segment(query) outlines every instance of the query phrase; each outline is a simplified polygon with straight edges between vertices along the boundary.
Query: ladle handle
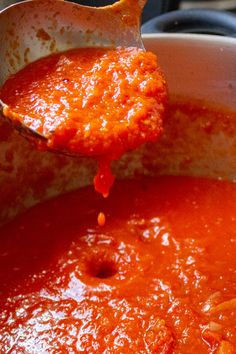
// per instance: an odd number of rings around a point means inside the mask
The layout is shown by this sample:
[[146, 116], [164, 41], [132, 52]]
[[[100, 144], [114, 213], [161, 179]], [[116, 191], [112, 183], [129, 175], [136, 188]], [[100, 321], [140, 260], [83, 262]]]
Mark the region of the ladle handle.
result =
[[[141, 16], [142, 12], [147, 0], [120, 0], [112, 4], [107, 6], [94, 8], [90, 7], [91, 11], [95, 9], [97, 14], [101, 13], [103, 23], [97, 24], [101, 27], [107, 27], [106, 34], [109, 32], [110, 37], [112, 37], [114, 46], [135, 47], [144, 48], [141, 36]], [[104, 21], [107, 21], [108, 25], [104, 26]]]
[[117, 12], [119, 10], [124, 12], [135, 17], [140, 17], [147, 0], [120, 0], [115, 3], [111, 5], [105, 6], [108, 8], [110, 8]]

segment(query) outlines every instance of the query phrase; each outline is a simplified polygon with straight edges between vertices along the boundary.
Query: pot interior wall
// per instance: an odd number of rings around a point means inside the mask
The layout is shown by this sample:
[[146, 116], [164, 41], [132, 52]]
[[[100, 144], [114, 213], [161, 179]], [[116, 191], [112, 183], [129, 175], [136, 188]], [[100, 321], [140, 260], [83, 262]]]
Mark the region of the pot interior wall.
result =
[[[187, 100], [193, 106], [186, 108], [185, 104], [171, 103], [165, 123], [165, 132], [159, 142], [145, 145], [133, 152], [128, 153], [120, 160], [113, 164], [114, 173], [119, 178], [134, 177], [142, 175], [158, 175], [163, 174], [199, 176], [234, 180], [236, 176], [236, 71], [234, 66], [236, 55], [236, 41], [226, 40], [220, 40], [221, 46], [213, 45], [210, 38], [202, 40], [202, 36], [196, 36], [192, 43], [190, 37], [186, 43], [181, 36], [172, 37], [167, 35], [145, 38], [146, 47], [157, 53], [162, 67], [166, 74], [172, 102], [177, 95], [179, 101]], [[38, 151], [27, 141], [2, 120], [0, 124], [0, 223], [7, 221], [25, 209], [37, 203], [70, 190], [76, 189], [91, 183], [96, 170], [96, 162], [91, 159], [76, 159]], [[201, 110], [194, 110], [196, 99]], [[217, 109], [218, 113], [214, 115], [210, 112]]]
[[182, 34], [173, 34], [155, 35], [144, 35], [145, 45], [146, 49], [157, 53], [159, 58], [159, 62], [165, 73], [171, 94], [187, 97], [190, 99], [195, 98], [219, 105], [236, 109], [236, 39], [217, 36]]

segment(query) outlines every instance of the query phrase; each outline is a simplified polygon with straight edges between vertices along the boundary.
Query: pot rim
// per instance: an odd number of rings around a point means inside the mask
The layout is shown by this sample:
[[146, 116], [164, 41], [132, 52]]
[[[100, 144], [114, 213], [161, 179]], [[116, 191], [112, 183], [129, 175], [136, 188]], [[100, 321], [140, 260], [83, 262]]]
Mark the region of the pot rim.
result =
[[143, 39], [156, 39], [161, 40], [176, 41], [183, 40], [186, 42], [205, 42], [203, 43], [209, 42], [213, 45], [218, 44], [228, 44], [235, 45], [236, 47], [236, 38], [217, 35], [197, 34], [185, 33], [187, 34], [179, 33], [143, 33], [142, 36]]

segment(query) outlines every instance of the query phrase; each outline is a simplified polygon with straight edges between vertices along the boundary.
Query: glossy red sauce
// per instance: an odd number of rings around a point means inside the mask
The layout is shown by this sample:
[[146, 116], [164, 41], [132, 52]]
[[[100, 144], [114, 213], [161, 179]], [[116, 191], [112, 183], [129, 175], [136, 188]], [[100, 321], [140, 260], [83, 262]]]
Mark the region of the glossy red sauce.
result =
[[135, 148], [148, 141], [155, 141], [159, 136], [162, 130], [162, 121], [167, 95], [165, 81], [157, 63], [157, 59], [155, 55], [137, 48], [119, 48], [115, 49], [103, 48], [80, 48], [61, 53], [55, 54], [32, 63], [19, 72], [8, 79], [0, 91], [0, 99], [9, 106], [4, 109], [4, 114], [14, 120], [22, 122], [28, 127], [47, 138], [47, 148], [65, 151], [76, 155], [95, 156], [99, 163], [99, 171], [94, 181], [96, 190], [106, 196], [114, 180], [110, 168], [110, 161], [118, 158], [125, 152]]
[[[187, 177], [161, 177], [119, 182], [116, 183], [109, 198], [104, 199], [94, 193], [93, 188], [87, 188], [65, 195], [33, 208], [0, 229], [0, 353], [203, 353], [234, 354], [236, 350], [236, 184], [228, 182]], [[102, 210], [106, 215], [106, 224], [101, 228], [96, 224], [97, 210]]]

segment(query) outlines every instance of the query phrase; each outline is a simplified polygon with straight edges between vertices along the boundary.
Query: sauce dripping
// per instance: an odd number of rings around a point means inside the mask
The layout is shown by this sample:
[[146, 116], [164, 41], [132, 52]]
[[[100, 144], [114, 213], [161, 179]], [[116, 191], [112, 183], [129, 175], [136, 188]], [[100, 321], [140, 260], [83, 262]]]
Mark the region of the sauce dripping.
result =
[[[104, 196], [107, 196], [114, 181], [110, 167], [111, 161], [120, 158], [125, 152], [136, 148], [145, 142], [154, 141], [159, 137], [162, 131], [162, 122], [167, 96], [167, 92], [165, 80], [158, 66], [156, 55], [137, 48], [78, 48], [62, 53], [53, 54], [30, 64], [7, 80], [0, 91], [0, 99], [9, 106], [4, 109], [4, 115], [19, 121], [47, 138], [45, 148], [64, 152], [75, 155], [91, 156], [97, 159], [99, 164], [98, 172], [94, 180], [95, 189]], [[43, 148], [42, 143], [39, 148]]]

